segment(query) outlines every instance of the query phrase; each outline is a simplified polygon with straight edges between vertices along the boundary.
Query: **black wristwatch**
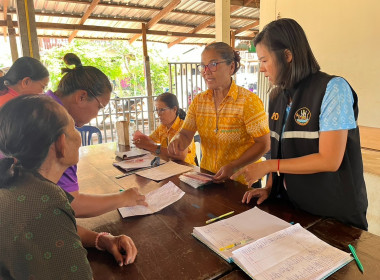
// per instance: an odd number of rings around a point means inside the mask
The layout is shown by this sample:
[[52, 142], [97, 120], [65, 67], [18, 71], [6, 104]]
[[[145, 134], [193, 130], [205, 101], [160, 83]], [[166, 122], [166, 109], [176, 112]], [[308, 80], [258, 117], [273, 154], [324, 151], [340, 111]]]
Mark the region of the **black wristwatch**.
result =
[[157, 144], [155, 152], [156, 155], [160, 155], [161, 149], [161, 145], [159, 144]]

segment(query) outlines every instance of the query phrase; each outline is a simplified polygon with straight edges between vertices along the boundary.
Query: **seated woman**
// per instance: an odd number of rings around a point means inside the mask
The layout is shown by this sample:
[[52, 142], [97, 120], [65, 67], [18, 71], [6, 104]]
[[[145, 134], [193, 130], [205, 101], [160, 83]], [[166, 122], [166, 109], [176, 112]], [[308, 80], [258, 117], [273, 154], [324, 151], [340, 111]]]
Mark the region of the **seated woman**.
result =
[[[46, 94], [55, 100], [65, 108], [74, 120], [76, 126], [80, 127], [90, 122], [90, 120], [97, 116], [99, 110], [105, 107], [109, 102], [112, 89], [110, 82], [106, 75], [101, 71], [95, 67], [82, 65], [80, 59], [74, 54], [70, 53], [65, 55], [64, 60], [67, 65], [75, 65], [75, 68], [65, 68], [61, 70], [65, 73], [59, 83], [58, 88], [55, 92], [47, 91]], [[108, 194], [89, 194], [79, 192], [79, 187], [77, 175], [77, 165], [75, 164], [68, 168], [58, 182], [59, 186], [74, 196], [72, 205], [77, 217], [90, 217], [99, 215], [121, 207], [125, 207], [137, 205], [148, 205], [145, 201], [145, 196], [140, 194], [136, 188], [131, 188], [123, 192]]]
[[[83, 245], [109, 251], [121, 265], [135, 261], [137, 251], [131, 239], [124, 235], [116, 237], [102, 233], [98, 234], [78, 227], [79, 237], [73, 210], [70, 205], [71, 196], [62, 190], [57, 183], [64, 171], [70, 166], [78, 162], [81, 139], [74, 126], [74, 122], [65, 109], [49, 97], [42, 95], [24, 95], [7, 102], [0, 110], [0, 150], [6, 157], [0, 160], [0, 274], [2, 279], [92, 279], [92, 274]], [[125, 257], [120, 253], [121, 249], [126, 252]]]
[[204, 50], [199, 69], [206, 83], [208, 90], [196, 96], [190, 106], [182, 130], [174, 137], [169, 146], [169, 154], [178, 155], [190, 145], [196, 131], [200, 133], [202, 156], [200, 167], [215, 173], [214, 180], [218, 183], [228, 178], [237, 170], [244, 165], [258, 160], [268, 151], [270, 144], [269, 131], [267, 117], [262, 103], [258, 96], [249, 91], [235, 84], [231, 77], [237, 72], [240, 66], [240, 58], [239, 53], [233, 50], [228, 44], [221, 42], [209, 44]]
[[258, 205], [270, 196], [288, 198], [295, 206], [316, 215], [330, 217], [365, 230], [368, 226], [366, 216], [368, 203], [364, 179], [359, 132], [356, 122], [358, 117], [358, 98], [355, 92], [345, 79], [320, 72], [320, 67], [313, 54], [303, 29], [295, 20], [285, 18], [271, 22], [255, 37], [254, 42], [260, 62], [260, 70], [276, 87], [271, 91], [269, 106], [271, 137], [271, 160], [249, 165], [235, 174], [233, 178], [242, 174], [251, 182], [270, 172], [266, 188], [249, 191], [243, 196], [243, 202], [249, 202], [252, 197], [258, 197]]
[[49, 82], [49, 73], [45, 66], [38, 60], [30, 57], [21, 57], [16, 60], [4, 76], [0, 76], [0, 107], [10, 100], [17, 96], [25, 94], [38, 94], [43, 93]]
[[[160, 119], [161, 125], [149, 136], [145, 135], [139, 131], [136, 131], [133, 138], [136, 147], [140, 148], [159, 154], [166, 156], [169, 156], [167, 150], [168, 144], [171, 140], [178, 132], [182, 127], [186, 114], [179, 106], [177, 97], [171, 93], [167, 92], [158, 96], [155, 101], [156, 112]], [[183, 160], [188, 163], [195, 165], [196, 150], [194, 140], [192, 140], [190, 146], [177, 155], [169, 157], [176, 159]]]

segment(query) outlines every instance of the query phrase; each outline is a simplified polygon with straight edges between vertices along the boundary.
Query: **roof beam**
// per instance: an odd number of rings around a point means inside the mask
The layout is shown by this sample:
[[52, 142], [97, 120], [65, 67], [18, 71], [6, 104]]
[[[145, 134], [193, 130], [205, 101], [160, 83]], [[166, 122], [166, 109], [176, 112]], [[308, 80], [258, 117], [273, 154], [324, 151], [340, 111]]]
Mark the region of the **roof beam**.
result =
[[[36, 22], [36, 27], [40, 29], [57, 30], [64, 30], [95, 31], [102, 32], [117, 33], [142, 34], [142, 30], [140, 29], [117, 28], [113, 27], [96, 26], [73, 24], [46, 23]], [[204, 38], [210, 39], [211, 38], [215, 38], [215, 35], [211, 34], [205, 34], [195, 33], [193, 34], [180, 32], [162, 31], [152, 30], [148, 30], [145, 32], [149, 35], [166, 36], [181, 37]], [[251, 40], [253, 37], [245, 36], [237, 36], [236, 39], [247, 40]], [[0, 20], [0, 26], [7, 26], [7, 22], [3, 20]], [[18, 22], [16, 21], [11, 22], [16, 29], [18, 26]], [[45, 37], [42, 35], [38, 37]]]
[[[173, 0], [163, 9], [146, 24], [146, 28], [147, 30], [151, 28], [153, 26], [165, 16], [171, 12], [181, 1], [182, 0]], [[131, 44], [143, 34], [135, 34], [129, 41], [130, 45]]]
[[256, 21], [252, 23], [245, 26], [241, 28], [236, 30], [235, 33], [235, 35], [243, 32], [255, 27], [259, 25], [259, 21]]
[[[133, 4], [115, 3], [117, 2], [111, 3], [103, 1], [102, 1], [97, 5], [100, 6], [122, 8], [137, 9], [153, 11], [160, 11], [163, 9], [152, 6], [138, 5]], [[208, 16], [206, 17], [215, 16], [215, 14], [203, 12], [190, 11], [175, 9], [170, 12], [172, 13], [176, 13], [188, 15], [203, 16]], [[88, 4], [92, 3], [87, 0], [51, 0], [49, 1], [63, 2], [79, 4]], [[233, 19], [240, 20], [256, 20], [259, 18], [255, 17], [239, 16], [235, 16], [231, 15], [232, 20]], [[246, 2], [254, 1], [258, 1], [256, 0], [246, 0]]]
[[[205, 28], [210, 25], [210, 24], [215, 22], [215, 16], [204, 22], [196, 28], [195, 28], [189, 32], [193, 34]], [[168, 46], [169, 48], [181, 42], [187, 38], [179, 38], [174, 41], [168, 44]], [[232, 13], [241, 8], [239, 7], [230, 7], [230, 13]]]
[[[90, 5], [87, 9], [85, 13], [81, 19], [79, 24], [81, 25], [85, 24], [84, 23], [88, 18], [96, 7], [100, 0], [93, 0]], [[74, 39], [77, 34], [79, 30], [74, 30], [70, 36], [69, 37], [69, 44]]]
[[[7, 12], [8, 4], [8, 0], [4, 0], [3, 3], [3, 19], [6, 20], [7, 20]], [[3, 28], [4, 41], [7, 42], [7, 28], [5, 25]]]
[[[260, 0], [230, 0], [230, 5], [233, 6], [246, 7], [257, 8], [255, 9], [260, 8]], [[215, 3], [215, 0], [197, 0], [200, 1], [212, 3]]]

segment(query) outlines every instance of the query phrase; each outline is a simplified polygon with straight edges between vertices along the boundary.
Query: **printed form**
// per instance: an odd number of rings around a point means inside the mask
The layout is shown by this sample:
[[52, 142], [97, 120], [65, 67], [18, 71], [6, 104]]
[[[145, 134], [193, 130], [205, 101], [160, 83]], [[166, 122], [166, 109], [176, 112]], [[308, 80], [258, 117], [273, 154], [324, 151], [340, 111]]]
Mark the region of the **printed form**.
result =
[[123, 218], [133, 216], [152, 214], [159, 211], [164, 208], [177, 201], [186, 193], [176, 186], [173, 182], [169, 181], [168, 183], [157, 189], [148, 193], [146, 196], [146, 202], [148, 203], [148, 207], [143, 206], [139, 205], [131, 207], [123, 207], [118, 209]]

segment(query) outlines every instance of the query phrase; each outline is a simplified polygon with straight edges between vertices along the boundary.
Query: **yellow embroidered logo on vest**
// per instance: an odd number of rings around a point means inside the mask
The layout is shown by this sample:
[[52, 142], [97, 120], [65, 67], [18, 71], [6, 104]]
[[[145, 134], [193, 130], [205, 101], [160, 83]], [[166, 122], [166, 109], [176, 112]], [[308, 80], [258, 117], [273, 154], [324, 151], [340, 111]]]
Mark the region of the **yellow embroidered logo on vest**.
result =
[[302, 126], [304, 126], [308, 124], [310, 120], [311, 116], [311, 113], [309, 109], [305, 107], [304, 107], [297, 110], [294, 116], [296, 123]]

